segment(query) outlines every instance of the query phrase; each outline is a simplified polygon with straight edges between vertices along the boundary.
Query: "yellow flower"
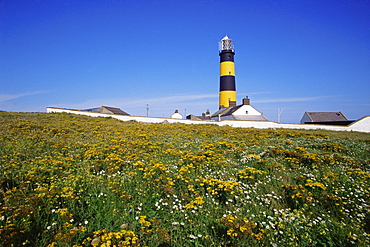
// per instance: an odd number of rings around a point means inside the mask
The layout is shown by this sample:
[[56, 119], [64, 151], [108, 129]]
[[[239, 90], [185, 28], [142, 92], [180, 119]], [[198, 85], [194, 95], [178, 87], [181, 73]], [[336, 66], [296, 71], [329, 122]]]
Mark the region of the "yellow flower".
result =
[[232, 236], [230, 237], [235, 237], [239, 235], [232, 229], [228, 229], [230, 230], [227, 230], [227, 235]]

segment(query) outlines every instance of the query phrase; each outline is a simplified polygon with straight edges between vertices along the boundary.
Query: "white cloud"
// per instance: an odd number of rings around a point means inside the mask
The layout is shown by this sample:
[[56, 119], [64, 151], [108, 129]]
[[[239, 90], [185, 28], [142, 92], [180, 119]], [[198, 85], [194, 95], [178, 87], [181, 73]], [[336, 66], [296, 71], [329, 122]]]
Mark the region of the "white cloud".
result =
[[19, 94], [0, 94], [0, 103], [6, 101], [15, 99], [20, 98], [25, 96], [29, 96], [33, 95], [46, 93], [48, 91], [34, 91], [36, 92], [31, 92]]

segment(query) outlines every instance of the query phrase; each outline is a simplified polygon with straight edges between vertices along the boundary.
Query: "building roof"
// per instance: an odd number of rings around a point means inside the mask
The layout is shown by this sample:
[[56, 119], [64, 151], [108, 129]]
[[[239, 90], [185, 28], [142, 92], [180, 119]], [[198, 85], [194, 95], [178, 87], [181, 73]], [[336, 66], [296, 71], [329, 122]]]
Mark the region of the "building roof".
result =
[[242, 106], [243, 105], [238, 105], [240, 106], [228, 107], [222, 108], [217, 111], [210, 116], [212, 117], [216, 117], [221, 116], [219, 117], [230, 115]]
[[[112, 113], [110, 114], [123, 115], [129, 115], [129, 114], [119, 108], [104, 106], [100, 107], [103, 108], [109, 111], [110, 112]], [[101, 111], [102, 113], [102, 108]]]
[[211, 116], [203, 114], [202, 116], [196, 116], [192, 114], [191, 114], [187, 116], [186, 115], [186, 119], [195, 120], [200, 120], [204, 121], [207, 120], [211, 120]]
[[108, 114], [123, 115], [129, 116], [131, 115], [124, 111], [119, 108], [104, 106], [100, 106], [102, 107], [98, 107], [89, 109], [86, 109], [81, 111], [86, 111], [100, 113]]
[[[243, 105], [241, 105], [236, 106], [223, 108], [219, 110], [212, 114], [211, 118], [220, 117], [231, 116], [236, 120], [241, 120], [260, 121], [265, 121], [269, 120], [267, 118], [263, 116], [264, 115], [250, 105], [241, 104]], [[242, 107], [248, 107], [248, 109], [252, 109], [254, 111], [259, 113], [257, 114], [247, 114], [249, 113], [241, 114], [232, 114], [234, 113]]]
[[344, 115], [342, 112], [306, 112], [307, 116], [309, 117], [312, 122], [325, 122], [342, 121], [348, 121], [348, 120]]

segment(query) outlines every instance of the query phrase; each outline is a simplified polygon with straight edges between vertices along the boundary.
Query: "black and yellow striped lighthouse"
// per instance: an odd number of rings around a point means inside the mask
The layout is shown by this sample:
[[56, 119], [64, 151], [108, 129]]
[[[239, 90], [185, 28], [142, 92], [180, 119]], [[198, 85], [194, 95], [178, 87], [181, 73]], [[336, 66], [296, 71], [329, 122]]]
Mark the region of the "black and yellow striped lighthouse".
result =
[[219, 104], [219, 109], [223, 108], [228, 107], [236, 106], [236, 93], [235, 76], [234, 57], [235, 53], [233, 47], [233, 41], [226, 36], [219, 42], [220, 69], [220, 81]]

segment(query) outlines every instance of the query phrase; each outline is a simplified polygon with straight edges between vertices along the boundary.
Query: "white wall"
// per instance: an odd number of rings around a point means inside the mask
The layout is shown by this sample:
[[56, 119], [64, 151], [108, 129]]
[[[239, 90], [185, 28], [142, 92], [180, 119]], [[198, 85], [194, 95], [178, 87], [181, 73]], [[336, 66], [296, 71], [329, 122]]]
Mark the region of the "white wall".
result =
[[250, 105], [243, 105], [232, 114], [234, 115], [239, 115], [243, 116], [246, 115], [246, 110], [247, 112], [248, 110], [248, 114], [247, 115], [257, 115], [261, 116], [262, 114], [260, 112]]
[[280, 123], [269, 121], [239, 121], [235, 120], [211, 121], [200, 121], [185, 119], [160, 118], [154, 117], [125, 116], [119, 115], [97, 113], [66, 109], [59, 108], [47, 107], [47, 113], [62, 112], [83, 115], [94, 117], [110, 117], [118, 119], [124, 121], [130, 121], [132, 120], [140, 122], [151, 123], [161, 123], [165, 121], [165, 120], [169, 123], [176, 123], [174, 122], [189, 124], [213, 124], [221, 126], [225, 126], [228, 125], [233, 127], [250, 128], [250, 127], [263, 129], [274, 128], [299, 129], [320, 129], [338, 131], [354, 131], [370, 133], [370, 116], [367, 116], [355, 122], [348, 126], [319, 125], [303, 124], [292, 124]]
[[182, 119], [182, 115], [178, 113], [175, 112], [175, 113], [171, 115], [171, 118], [178, 119]]
[[354, 122], [347, 127], [352, 131], [365, 132], [370, 133], [370, 116], [367, 116], [362, 118], [357, 121]]
[[309, 117], [306, 111], [304, 114], [304, 115], [301, 120], [300, 123], [303, 124], [306, 122], [312, 122], [312, 121]]

